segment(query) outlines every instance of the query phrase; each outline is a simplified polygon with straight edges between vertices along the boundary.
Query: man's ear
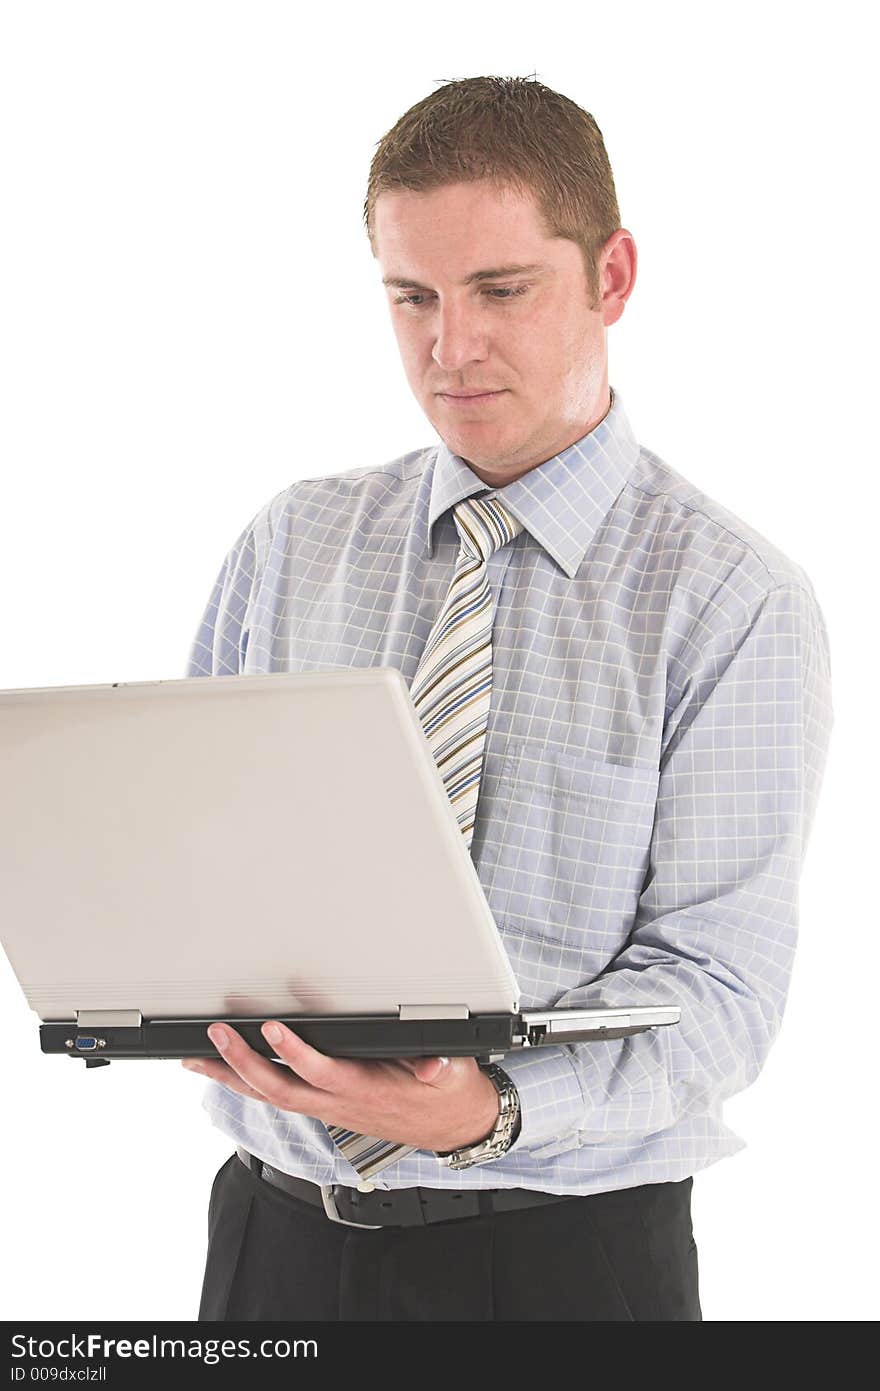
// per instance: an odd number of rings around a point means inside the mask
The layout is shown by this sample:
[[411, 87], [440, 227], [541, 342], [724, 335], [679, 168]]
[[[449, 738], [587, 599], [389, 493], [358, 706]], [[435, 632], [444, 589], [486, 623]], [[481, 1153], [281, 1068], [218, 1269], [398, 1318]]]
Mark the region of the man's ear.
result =
[[603, 322], [606, 328], [617, 322], [623, 314], [626, 303], [635, 285], [638, 259], [636, 245], [631, 233], [626, 228], [620, 228], [611, 235], [600, 253], [599, 265], [600, 301], [597, 307], [602, 314]]

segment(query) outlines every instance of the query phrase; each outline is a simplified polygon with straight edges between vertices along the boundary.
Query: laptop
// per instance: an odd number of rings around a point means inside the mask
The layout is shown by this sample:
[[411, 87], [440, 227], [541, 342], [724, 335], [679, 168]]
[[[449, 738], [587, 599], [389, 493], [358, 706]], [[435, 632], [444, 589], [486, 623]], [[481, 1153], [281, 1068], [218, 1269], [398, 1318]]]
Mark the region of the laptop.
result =
[[259, 1028], [269, 1018], [279, 1018], [319, 1051], [342, 1057], [471, 1056], [487, 1062], [515, 1049], [574, 1041], [614, 1039], [680, 1021], [674, 1006], [522, 1009], [511, 965], [406, 685], [395, 667], [367, 668], [0, 691], [0, 872], [3, 946], [28, 1003], [38, 1016], [42, 1051], [84, 1060], [91, 1067], [122, 1059], [214, 1056], [207, 1024], [226, 1020], [259, 1052], [276, 1057]]

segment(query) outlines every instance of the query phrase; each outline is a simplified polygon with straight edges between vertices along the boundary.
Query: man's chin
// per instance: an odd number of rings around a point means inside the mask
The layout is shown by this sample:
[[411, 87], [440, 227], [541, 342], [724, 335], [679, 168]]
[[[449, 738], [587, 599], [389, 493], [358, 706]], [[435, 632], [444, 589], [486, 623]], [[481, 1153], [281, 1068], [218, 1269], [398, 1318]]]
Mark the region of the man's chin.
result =
[[475, 467], [502, 467], [517, 455], [517, 442], [503, 438], [499, 433], [477, 427], [466, 430], [451, 430], [446, 427], [446, 422], [434, 421], [434, 426], [444, 443], [451, 452]]

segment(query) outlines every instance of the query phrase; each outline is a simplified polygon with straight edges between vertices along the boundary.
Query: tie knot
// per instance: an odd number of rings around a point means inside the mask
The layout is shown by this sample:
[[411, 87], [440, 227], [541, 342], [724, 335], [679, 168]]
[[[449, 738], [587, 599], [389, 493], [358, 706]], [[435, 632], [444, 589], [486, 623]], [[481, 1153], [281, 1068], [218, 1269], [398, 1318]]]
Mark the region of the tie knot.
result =
[[523, 524], [511, 515], [496, 495], [466, 499], [454, 506], [453, 513], [463, 550], [485, 559], [510, 541], [523, 530]]

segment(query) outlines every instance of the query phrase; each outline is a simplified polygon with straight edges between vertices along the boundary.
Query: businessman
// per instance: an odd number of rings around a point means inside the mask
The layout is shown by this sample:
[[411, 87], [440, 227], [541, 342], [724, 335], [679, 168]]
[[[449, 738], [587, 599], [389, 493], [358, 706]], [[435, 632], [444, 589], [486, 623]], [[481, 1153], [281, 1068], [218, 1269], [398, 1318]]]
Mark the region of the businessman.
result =
[[[681, 1024], [624, 1039], [521, 1051], [490, 1067], [465, 1058], [365, 1062], [324, 1057], [274, 1020], [263, 1031], [285, 1067], [261, 1057], [229, 1026], [210, 1027], [218, 1058], [183, 1064], [210, 1078], [204, 1104], [235, 1150], [214, 1179], [200, 1319], [697, 1320], [701, 1317], [690, 1202], [693, 1174], [744, 1146], [722, 1119], [722, 1102], [757, 1077], [781, 1023], [796, 939], [798, 878], [820, 787], [832, 719], [827, 631], [810, 582], [799, 565], [637, 442], [608, 371], [607, 336], [636, 285], [637, 246], [621, 221], [603, 137], [589, 113], [534, 80], [481, 77], [443, 84], [405, 114], [376, 146], [364, 215], [409, 385], [441, 442], [385, 463], [364, 456], [355, 421], [327, 441], [342, 471], [298, 480], [259, 511], [227, 555], [192, 651], [192, 676], [393, 664], [405, 676], [527, 1006], [677, 1004]], [[752, 462], [762, 446], [748, 427], [748, 399], [738, 398], [740, 446]], [[363, 1144], [384, 1143], [374, 1169], [363, 1163]]]

